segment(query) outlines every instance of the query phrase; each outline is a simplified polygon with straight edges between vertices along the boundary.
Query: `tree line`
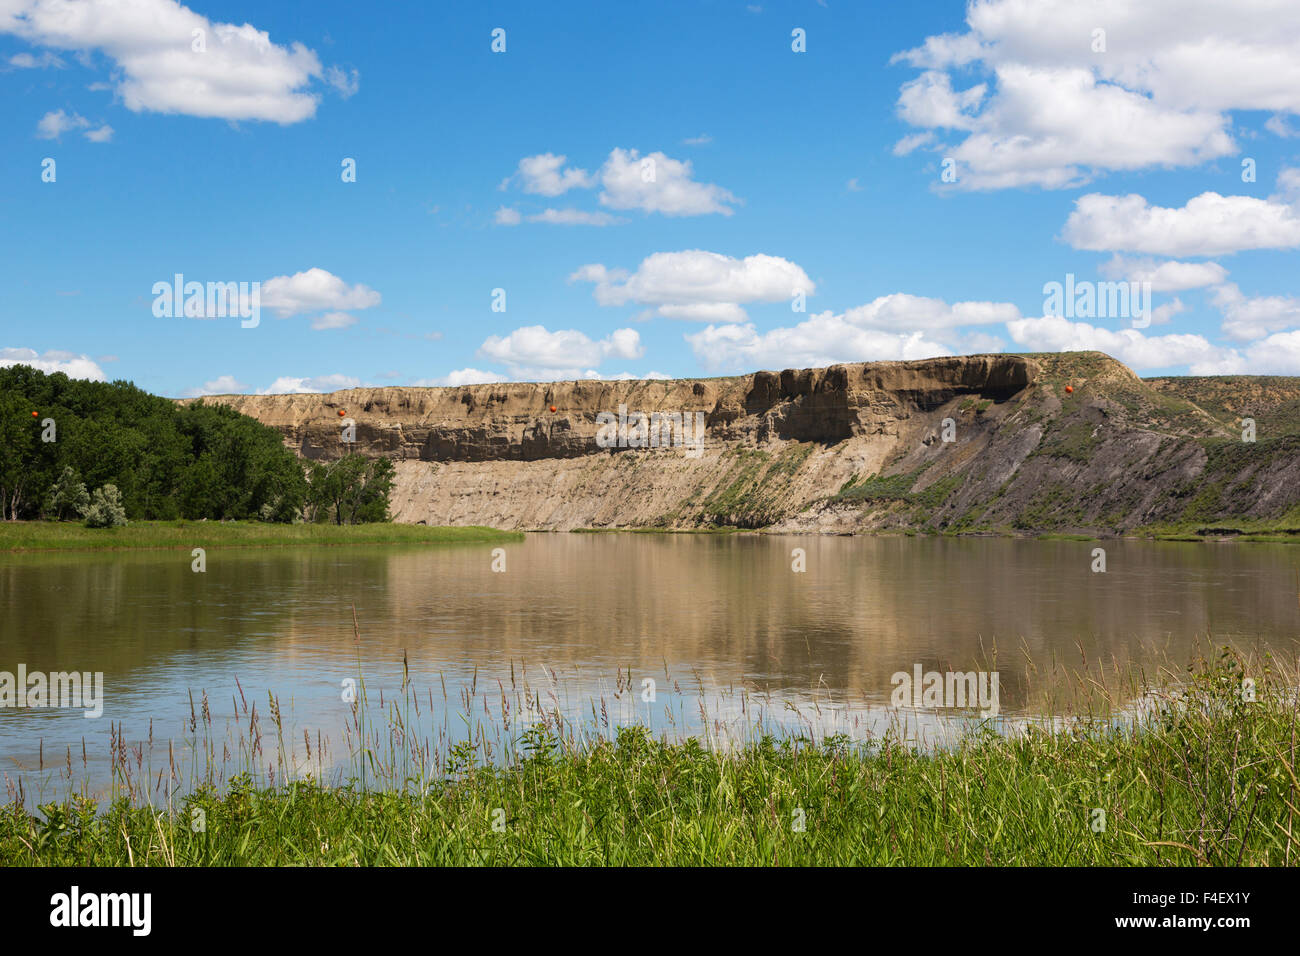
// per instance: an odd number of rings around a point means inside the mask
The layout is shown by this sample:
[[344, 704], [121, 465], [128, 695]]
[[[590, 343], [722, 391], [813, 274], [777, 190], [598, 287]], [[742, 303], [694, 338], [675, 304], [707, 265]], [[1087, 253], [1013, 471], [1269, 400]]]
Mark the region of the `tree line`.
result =
[[0, 368], [0, 519], [84, 519], [89, 524], [119, 524], [129, 519], [160, 520], [190, 519], [334, 522], [340, 524], [387, 520], [394, 470], [392, 460], [351, 454], [331, 463], [304, 463], [284, 446], [278, 431], [224, 405], [196, 401], [183, 405], [148, 393], [125, 381], [93, 382], [19, 365]]

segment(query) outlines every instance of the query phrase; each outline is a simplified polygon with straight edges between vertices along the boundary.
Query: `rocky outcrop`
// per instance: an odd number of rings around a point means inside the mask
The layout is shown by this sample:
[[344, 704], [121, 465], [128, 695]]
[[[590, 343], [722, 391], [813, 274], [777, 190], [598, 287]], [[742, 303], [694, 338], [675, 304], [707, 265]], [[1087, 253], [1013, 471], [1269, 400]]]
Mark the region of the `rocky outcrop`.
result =
[[[1215, 521], [1248, 501], [1258, 518], [1278, 518], [1300, 502], [1300, 461], [1288, 445], [1264, 442], [1245, 448], [1225, 415], [1221, 388], [1212, 410], [1203, 409], [1163, 378], [1154, 388], [1100, 352], [1057, 355], [984, 355], [834, 366], [701, 380], [520, 383], [439, 388], [360, 388], [323, 395], [225, 396], [214, 398], [273, 427], [305, 459], [330, 460], [352, 451], [398, 460], [393, 515], [400, 521], [541, 529], [728, 526], [813, 531], [924, 528], [939, 530], [1119, 532], [1158, 522]], [[1206, 482], [1217, 487], [1217, 497], [1196, 494]]]

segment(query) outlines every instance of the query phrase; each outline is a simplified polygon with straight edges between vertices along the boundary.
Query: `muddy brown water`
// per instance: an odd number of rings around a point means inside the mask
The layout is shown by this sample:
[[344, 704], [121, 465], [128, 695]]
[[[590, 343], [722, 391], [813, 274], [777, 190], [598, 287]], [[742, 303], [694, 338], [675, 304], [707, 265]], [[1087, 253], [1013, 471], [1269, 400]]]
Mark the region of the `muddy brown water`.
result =
[[[198, 707], [206, 691], [217, 741], [243, 733], [253, 702], [265, 718], [270, 690], [279, 699], [289, 746], [328, 738], [336, 762], [348, 748], [346, 686], [361, 669], [372, 706], [400, 691], [404, 653], [423, 728], [436, 745], [464, 734], [462, 695], [472, 689], [474, 720], [500, 723], [502, 695], [512, 700], [515, 735], [525, 681], [529, 698], [598, 727], [634, 720], [682, 735], [755, 720], [862, 736], [887, 719], [897, 672], [998, 669], [1003, 717], [1042, 713], [1050, 675], [1080, 668], [1181, 667], [1205, 641], [1294, 652], [1300, 629], [1300, 549], [1291, 545], [736, 535], [533, 534], [494, 557], [492, 545], [210, 550], [205, 573], [194, 573], [188, 551], [0, 555], [0, 673], [103, 672], [103, 713], [91, 720], [76, 708], [0, 707], [0, 784], [24, 776], [27, 787], [55, 766], [55, 789], [72, 751], [73, 778], [107, 786], [110, 726], [120, 726], [130, 746], [153, 739], [151, 757], [129, 751], [140, 775], [157, 772], [190, 740], [191, 691]], [[1097, 547], [1105, 548], [1106, 573], [1093, 572]], [[351, 605], [355, 604], [361, 644], [354, 641]], [[1113, 692], [1121, 706], [1127, 691], [1119, 681]]]

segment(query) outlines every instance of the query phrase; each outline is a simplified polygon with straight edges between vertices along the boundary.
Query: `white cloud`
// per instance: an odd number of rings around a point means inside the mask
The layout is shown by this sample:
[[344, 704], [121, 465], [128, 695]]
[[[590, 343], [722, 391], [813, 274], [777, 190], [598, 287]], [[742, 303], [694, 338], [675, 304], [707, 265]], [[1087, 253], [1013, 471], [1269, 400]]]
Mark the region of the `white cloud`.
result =
[[543, 213], [527, 216], [529, 222], [539, 222], [563, 225], [582, 225], [603, 226], [621, 223], [627, 220], [602, 212], [588, 212], [575, 209], [558, 209], [548, 208]]
[[931, 130], [907, 135], [900, 139], [892, 149], [893, 154], [897, 156], [907, 155], [922, 146], [934, 141], [935, 135]]
[[1108, 278], [1151, 283], [1152, 292], [1169, 292], [1220, 285], [1226, 280], [1229, 271], [1215, 262], [1190, 263], [1172, 260], [1160, 262], [1150, 259], [1133, 260], [1117, 255], [1101, 267], [1101, 273]]
[[57, 139], [64, 133], [76, 129], [86, 128], [90, 125], [88, 120], [76, 113], [69, 114], [61, 109], [46, 113], [38, 123], [37, 128], [37, 137], [44, 139]]
[[359, 91], [359, 71], [354, 68], [348, 72], [334, 65], [325, 69], [324, 76], [326, 82], [338, 92], [343, 99], [348, 99]]
[[[1285, 332], [1276, 333], [1252, 344], [1247, 348], [1244, 357], [1234, 363], [1228, 363], [1219, 374], [1241, 373], [1248, 370], [1252, 374], [1300, 375], [1300, 329]], [[1193, 370], [1193, 374], [1214, 374], [1210, 372], [1200, 372]]]
[[599, 197], [602, 204], [614, 209], [638, 209], [647, 213], [658, 213], [668, 216], [691, 216], [715, 213], [731, 215], [730, 205], [738, 202], [735, 196], [721, 186], [694, 182], [691, 162], [671, 159], [661, 152], [654, 152], [641, 159], [637, 150], [615, 148], [598, 173], [602, 191]]
[[607, 381], [634, 381], [657, 380], [672, 380], [671, 376], [656, 371], [652, 371], [642, 374], [624, 371], [616, 374], [602, 374], [598, 376], [592, 376]]
[[1155, 307], [1152, 311], [1150, 320], [1152, 325], [1160, 325], [1169, 323], [1174, 316], [1187, 311], [1187, 306], [1177, 297], [1172, 300]]
[[[269, 34], [252, 26], [216, 23], [173, 0], [86, 0], [74, 4], [63, 0], [6, 0], [0, 7], [0, 33], [12, 33], [35, 45], [80, 53], [98, 49], [114, 61], [114, 90], [128, 109], [234, 120], [264, 120], [288, 125], [314, 116], [319, 96], [307, 90], [313, 81], [325, 78], [317, 54], [299, 42], [284, 47], [271, 42]], [[195, 31], [201, 31], [203, 49], [199, 52]], [[355, 72], [344, 83], [355, 86]]]
[[978, 84], [964, 91], [954, 91], [948, 74], [936, 71], [927, 71], [917, 78], [904, 84], [900, 91], [898, 110], [900, 117], [914, 126], [972, 130], [976, 123], [974, 114], [987, 91], [986, 84]]
[[1235, 283], [1226, 283], [1213, 291], [1212, 302], [1223, 314], [1222, 332], [1230, 338], [1240, 341], [1250, 341], [1266, 335], [1300, 325], [1300, 299], [1289, 296], [1246, 297]]
[[1136, 329], [1128, 328], [1115, 331], [1059, 317], [1048, 317], [1016, 319], [1007, 323], [1007, 330], [1016, 343], [1032, 351], [1052, 352], [1057, 351], [1098, 350], [1108, 354], [1138, 371], [1188, 365], [1202, 368], [1219, 367], [1236, 353], [1212, 344], [1199, 334], [1174, 334], [1148, 337]]
[[362, 382], [354, 377], [341, 374], [333, 374], [317, 377], [278, 377], [268, 388], [258, 390], [256, 394], [263, 395], [302, 393], [320, 393], [360, 387]]
[[1005, 323], [1021, 315], [1013, 304], [975, 301], [948, 304], [942, 300], [895, 292], [837, 314], [828, 311], [813, 315], [792, 327], [780, 327], [760, 334], [753, 324], [713, 326], [685, 337], [700, 361], [711, 368], [758, 368], [814, 367], [838, 363], [920, 358], [944, 355], [1001, 351], [1004, 343], [997, 336], [971, 327]]
[[[274, 310], [280, 318], [309, 313], [367, 309], [382, 302], [380, 293], [362, 284], [349, 286], [340, 278], [323, 269], [314, 268], [288, 276], [278, 276], [261, 282], [261, 306]], [[340, 325], [318, 325], [313, 322], [313, 328], [336, 328]]]
[[101, 143], [110, 141], [114, 131], [107, 123], [93, 129], [93, 124], [83, 116], [74, 112], [70, 114], [61, 109], [46, 113], [38, 123], [36, 137], [44, 139], [59, 139], [64, 133], [75, 130], [81, 130], [86, 139], [92, 142]]
[[701, 250], [687, 250], [679, 252], [655, 253], [643, 260], [635, 273], [594, 264], [583, 265], [569, 277], [569, 281], [587, 281], [595, 284], [594, 295], [600, 305], [621, 305], [631, 302], [659, 307], [659, 314], [670, 317], [711, 321], [741, 321], [746, 317], [740, 303], [790, 301], [797, 290], [809, 295], [815, 293], [815, 285], [801, 267], [783, 258], [759, 254], [740, 259]]
[[499, 225], [505, 225], [509, 226], [518, 225], [521, 221], [521, 215], [518, 210], [504, 206], [498, 208], [494, 215], [494, 222]]
[[356, 323], [357, 319], [349, 313], [343, 312], [328, 312], [315, 317], [311, 322], [311, 328], [315, 330], [321, 330], [345, 328]]
[[747, 318], [747, 312], [737, 303], [723, 302], [721, 303], [696, 303], [680, 305], [660, 305], [657, 310], [658, 314], [666, 318], [692, 321], [721, 323], [744, 322]]
[[533, 369], [558, 370], [597, 366], [609, 358], [638, 359], [644, 352], [638, 332], [629, 328], [617, 329], [604, 339], [593, 340], [581, 331], [571, 329], [552, 332], [540, 325], [517, 328], [505, 337], [489, 336], [479, 348], [479, 355], [508, 365], [514, 370]]
[[1000, 323], [1019, 318], [1020, 312], [1014, 304], [977, 301], [958, 302], [950, 305], [942, 300], [901, 293], [895, 293], [880, 297], [867, 304], [849, 309], [843, 315], [844, 320], [855, 327], [881, 329], [895, 332], [934, 331], [962, 326]]
[[898, 333], [859, 328], [846, 321], [844, 316], [825, 312], [811, 317], [795, 326], [759, 333], [753, 324], [712, 326], [685, 337], [700, 363], [711, 369], [735, 369], [819, 367], [836, 363], [921, 358], [952, 354], [951, 350], [940, 342], [926, 338], [922, 332]]
[[1265, 128], [1276, 135], [1283, 138], [1290, 138], [1300, 135], [1300, 132], [1290, 125], [1286, 116], [1282, 114], [1274, 114], [1265, 123]]
[[11, 67], [23, 69], [65, 68], [65, 63], [61, 58], [47, 50], [38, 57], [28, 53], [19, 53], [11, 56], [8, 62]]
[[[1273, 133], [1285, 128], [1283, 115], [1300, 115], [1300, 6], [1275, 0], [1243, 0], [1225, 5], [1214, 0], [981, 0], [966, 5], [967, 32], [929, 37], [921, 46], [893, 57], [926, 72], [902, 85], [898, 103], [899, 116], [929, 131], [945, 130], [958, 135], [942, 152], [958, 161], [958, 188], [986, 189], [1028, 185], [1056, 188], [1079, 185], [1102, 171], [1193, 165], [1235, 152], [1230, 110], [1268, 110], [1276, 115], [1266, 126]], [[963, 90], [952, 89], [956, 71], [982, 79]], [[1095, 49], [1097, 28], [1104, 29], [1105, 52]]]
[[415, 387], [453, 387], [467, 385], [497, 383], [507, 381], [508, 377], [497, 373], [469, 367], [453, 371], [442, 377], [418, 379], [410, 384]]
[[519, 162], [516, 172], [501, 183], [501, 189], [506, 188], [511, 181], [517, 179], [525, 192], [553, 197], [575, 188], [590, 188], [594, 183], [589, 173], [583, 169], [572, 167], [564, 168], [567, 156], [546, 153], [523, 158]]
[[6, 347], [0, 349], [0, 367], [7, 367], [17, 365], [26, 365], [46, 373], [62, 372], [71, 378], [99, 381], [105, 381], [106, 377], [99, 365], [89, 357], [59, 350], [50, 350], [40, 354], [29, 348], [18, 348]]
[[[659, 151], [642, 158], [637, 150], [615, 148], [594, 176], [583, 168], [565, 166], [567, 156], [548, 153], [522, 158], [515, 172], [500, 183], [502, 191], [517, 181], [525, 192], [553, 197], [574, 189], [603, 188], [598, 197], [601, 204], [612, 209], [625, 210], [633, 209], [670, 216], [691, 216], [715, 213], [731, 215], [730, 205], [739, 202], [730, 192], [716, 185], [694, 182], [691, 162], [672, 159]], [[606, 225], [620, 220], [603, 213], [586, 213], [572, 209], [562, 210], [548, 209], [542, 213], [528, 217], [530, 221], [576, 224]], [[513, 225], [519, 222], [517, 210], [498, 210], [497, 224]]]
[[1129, 251], [1164, 256], [1213, 256], [1255, 249], [1280, 249], [1300, 247], [1300, 211], [1275, 197], [1265, 200], [1247, 196], [1224, 196], [1214, 192], [1205, 192], [1178, 208], [1152, 206], [1140, 195], [1112, 196], [1094, 193], [1078, 198], [1061, 234], [1074, 248], [1098, 251]]
[[217, 395], [239, 394], [246, 393], [251, 386], [237, 380], [233, 375], [222, 375], [215, 379], [204, 383], [201, 387], [187, 389], [181, 397], [199, 397]]
[[712, 138], [709, 134], [705, 133], [694, 137], [687, 138], [682, 141], [684, 145], [706, 145], [712, 142]]

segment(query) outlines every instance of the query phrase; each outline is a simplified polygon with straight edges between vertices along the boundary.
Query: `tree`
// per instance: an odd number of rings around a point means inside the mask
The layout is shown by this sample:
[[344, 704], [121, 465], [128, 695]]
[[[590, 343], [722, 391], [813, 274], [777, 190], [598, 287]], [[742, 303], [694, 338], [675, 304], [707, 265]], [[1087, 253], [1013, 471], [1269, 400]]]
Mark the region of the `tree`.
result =
[[85, 515], [90, 505], [90, 498], [85, 483], [81, 481], [72, 466], [65, 466], [59, 478], [50, 488], [46, 507], [59, 520], [64, 520], [73, 515], [80, 517]]
[[394, 480], [395, 466], [389, 458], [369, 459], [355, 452], [329, 464], [313, 463], [310, 469], [306, 512], [310, 520], [349, 524], [387, 521], [389, 516], [389, 500]]
[[[297, 520], [306, 499], [307, 483], [302, 464], [284, 444], [279, 432], [225, 406], [194, 402], [184, 405], [147, 393], [126, 382], [93, 382], [69, 378], [63, 373], [46, 374], [26, 365], [0, 367], [0, 518], [15, 520], [42, 516], [50, 503], [48, 495], [68, 467], [90, 488], [113, 484], [128, 517], [149, 519], [200, 518], [266, 519], [282, 522]], [[43, 441], [43, 424], [48, 417], [57, 425], [57, 439]], [[75, 502], [62, 501], [56, 511], [61, 518], [73, 512]]]

